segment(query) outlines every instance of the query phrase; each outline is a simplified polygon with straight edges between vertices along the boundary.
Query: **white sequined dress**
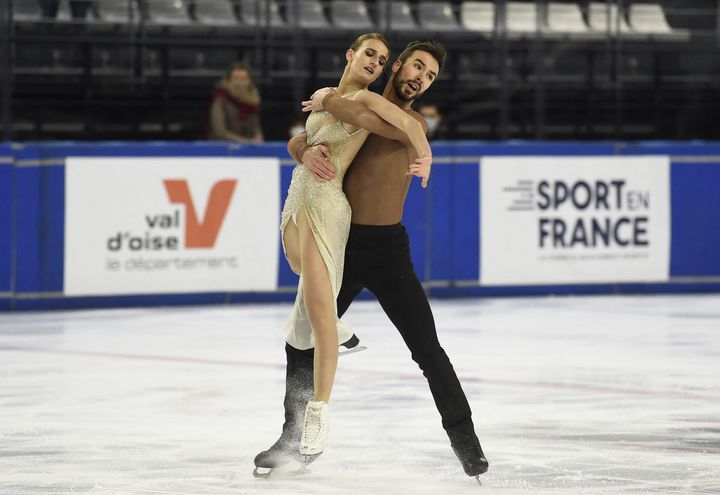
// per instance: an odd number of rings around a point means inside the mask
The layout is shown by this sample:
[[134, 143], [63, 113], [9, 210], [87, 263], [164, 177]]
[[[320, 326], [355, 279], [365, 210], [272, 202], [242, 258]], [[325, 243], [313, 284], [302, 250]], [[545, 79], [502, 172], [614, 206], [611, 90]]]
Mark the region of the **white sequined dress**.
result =
[[[293, 171], [287, 198], [283, 208], [281, 222], [281, 232], [283, 236], [283, 248], [286, 253], [284, 233], [289, 221], [297, 222], [297, 213], [304, 208], [319, 251], [327, 268], [333, 292], [333, 307], [337, 315], [336, 299], [342, 283], [345, 248], [347, 242], [351, 217], [351, 209], [342, 189], [344, 173], [348, 166], [342, 166], [349, 159], [344, 154], [346, 144], [355, 133], [350, 134], [341, 123], [335, 119], [327, 112], [312, 112], [306, 121], [307, 140], [309, 145], [325, 144], [331, 153], [328, 159], [335, 167], [336, 175], [332, 180], [322, 183], [317, 182], [309, 171], [301, 164], [296, 165]], [[286, 341], [296, 349], [304, 350], [314, 347], [314, 339], [304, 302], [303, 279], [301, 275], [294, 306], [286, 328]], [[353, 332], [349, 326], [336, 317], [339, 344], [345, 342], [352, 337]]]

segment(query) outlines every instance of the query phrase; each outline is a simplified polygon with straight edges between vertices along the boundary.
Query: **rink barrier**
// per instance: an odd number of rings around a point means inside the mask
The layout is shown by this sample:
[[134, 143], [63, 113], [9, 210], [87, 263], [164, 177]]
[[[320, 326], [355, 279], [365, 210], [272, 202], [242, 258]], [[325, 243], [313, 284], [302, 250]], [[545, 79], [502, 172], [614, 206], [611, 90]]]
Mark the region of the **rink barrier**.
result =
[[[433, 146], [435, 168], [428, 189], [422, 190], [417, 179], [413, 181], [406, 203], [403, 222], [411, 239], [413, 262], [417, 273], [430, 295], [438, 297], [469, 297], [476, 296], [720, 292], [720, 143], [676, 143], [654, 142], [633, 143], [477, 142], [435, 142]], [[478, 163], [483, 156], [539, 156], [608, 156], [667, 155], [671, 157], [671, 236], [669, 279], [666, 283], [620, 283], [506, 286], [481, 286], [478, 281], [479, 263]], [[234, 292], [76, 297], [65, 297], [63, 283], [65, 176], [65, 158], [69, 156], [186, 157], [277, 157], [281, 164], [281, 201], [285, 197], [294, 163], [287, 155], [284, 143], [269, 143], [261, 145], [237, 145], [222, 143], [113, 143], [45, 142], [16, 144], [0, 143], [0, 310], [27, 309], [113, 307], [147, 305], [220, 304], [247, 302], [289, 301], [293, 299], [297, 280], [280, 253], [277, 290], [269, 292]]]

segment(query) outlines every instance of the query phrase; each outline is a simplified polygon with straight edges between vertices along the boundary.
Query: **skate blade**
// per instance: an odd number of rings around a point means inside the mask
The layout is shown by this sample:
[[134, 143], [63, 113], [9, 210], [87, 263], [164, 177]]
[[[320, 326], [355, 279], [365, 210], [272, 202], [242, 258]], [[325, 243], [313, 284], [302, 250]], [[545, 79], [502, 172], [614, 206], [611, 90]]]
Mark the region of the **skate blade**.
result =
[[255, 467], [253, 471], [253, 475], [255, 478], [259, 478], [263, 479], [272, 477], [273, 470], [269, 468]]
[[299, 454], [300, 461], [306, 466], [310, 464], [316, 460], [322, 453], [321, 451], [320, 453], [314, 454]]
[[338, 354], [341, 356], [343, 355], [347, 355], [363, 351], [363, 350], [367, 350], [367, 346], [365, 346], [358, 345], [354, 347], [346, 350], [341, 351], [340, 350]]
[[275, 468], [270, 468], [256, 467], [253, 471], [253, 477], [260, 479], [270, 479], [268, 478], [277, 479], [290, 478], [306, 474], [310, 472], [306, 467], [306, 464], [302, 463], [303, 464], [296, 464], [290, 467], [286, 466]]

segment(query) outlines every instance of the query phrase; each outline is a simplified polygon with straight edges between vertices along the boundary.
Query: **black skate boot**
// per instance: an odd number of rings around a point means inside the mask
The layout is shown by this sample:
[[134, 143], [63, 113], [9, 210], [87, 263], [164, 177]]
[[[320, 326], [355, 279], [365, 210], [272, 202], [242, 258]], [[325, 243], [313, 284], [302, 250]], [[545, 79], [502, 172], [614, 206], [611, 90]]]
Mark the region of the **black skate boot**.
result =
[[367, 347], [359, 344], [359, 340], [357, 336], [353, 334], [350, 339], [340, 345], [339, 354], [341, 356], [351, 354], [362, 351], [367, 349]]
[[480, 483], [479, 475], [484, 473], [488, 470], [489, 464], [485, 457], [477, 437], [474, 431], [472, 420], [447, 430], [451, 445], [454, 452], [460, 461], [466, 474], [476, 478]]
[[306, 405], [313, 397], [313, 351], [300, 351], [286, 344], [287, 363], [286, 368], [286, 392], [284, 400], [285, 420], [280, 437], [269, 449], [258, 454], [254, 461], [256, 467], [253, 473], [256, 477], [269, 477], [274, 470], [282, 470], [287, 467], [295, 465], [295, 470], [289, 467], [289, 472], [302, 471], [302, 466], [296, 464], [304, 461], [299, 454], [300, 442]]

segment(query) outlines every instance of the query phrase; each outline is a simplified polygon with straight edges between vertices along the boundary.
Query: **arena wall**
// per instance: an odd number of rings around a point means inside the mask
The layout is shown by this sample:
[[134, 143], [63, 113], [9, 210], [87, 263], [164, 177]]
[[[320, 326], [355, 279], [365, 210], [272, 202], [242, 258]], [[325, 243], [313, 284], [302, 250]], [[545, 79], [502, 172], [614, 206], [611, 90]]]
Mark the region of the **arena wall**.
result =
[[[252, 302], [293, 300], [297, 279], [283, 258], [278, 227], [280, 211], [294, 168], [283, 143], [241, 146], [218, 143], [48, 143], [0, 144], [0, 308], [4, 310]], [[407, 199], [403, 222], [409, 231], [415, 269], [433, 297], [521, 295], [703, 292], [720, 291], [720, 143], [436, 142], [430, 186], [423, 191], [415, 178]], [[169, 189], [186, 187], [191, 199], [181, 202]], [[191, 204], [195, 218], [192, 234]], [[201, 241], [198, 232], [210, 235]]]

